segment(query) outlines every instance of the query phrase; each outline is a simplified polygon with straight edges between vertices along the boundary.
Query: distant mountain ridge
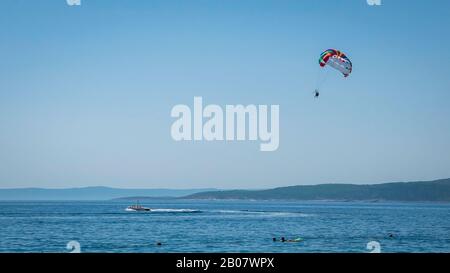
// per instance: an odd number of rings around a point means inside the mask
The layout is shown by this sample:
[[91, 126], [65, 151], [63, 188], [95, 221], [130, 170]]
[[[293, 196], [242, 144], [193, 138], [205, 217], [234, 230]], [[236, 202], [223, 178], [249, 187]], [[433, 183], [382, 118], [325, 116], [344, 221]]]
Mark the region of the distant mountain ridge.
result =
[[220, 191], [200, 192], [184, 197], [188, 199], [240, 199], [263, 200], [322, 200], [345, 201], [411, 201], [450, 202], [450, 178], [432, 181], [404, 182], [389, 183], [368, 185], [344, 184], [331, 184], [309, 185], [282, 187], [264, 190], [236, 190]]
[[363, 201], [418, 201], [441, 202], [450, 202], [450, 178], [432, 181], [400, 182], [367, 185], [349, 184], [328, 184], [292, 186], [261, 190], [233, 190], [201, 189], [128, 189], [104, 187], [92, 187], [57, 189], [31, 188], [0, 189], [0, 201], [68, 201], [77, 200], [81, 201], [98, 200], [140, 200], [160, 198], [205, 199], [229, 199], [252, 200], [302, 200]]
[[206, 189], [127, 189], [104, 187], [83, 187], [81, 188], [53, 189], [35, 188], [0, 189], [0, 200], [9, 201], [17, 200], [21, 201], [25, 201], [29, 200], [34, 201], [42, 200], [49, 201], [56, 200], [60, 201], [67, 200], [77, 200], [81, 201], [90, 200], [107, 200], [116, 199], [128, 196], [142, 196], [158, 198], [163, 197], [180, 197], [204, 191], [208, 191], [217, 190], [212, 188]]

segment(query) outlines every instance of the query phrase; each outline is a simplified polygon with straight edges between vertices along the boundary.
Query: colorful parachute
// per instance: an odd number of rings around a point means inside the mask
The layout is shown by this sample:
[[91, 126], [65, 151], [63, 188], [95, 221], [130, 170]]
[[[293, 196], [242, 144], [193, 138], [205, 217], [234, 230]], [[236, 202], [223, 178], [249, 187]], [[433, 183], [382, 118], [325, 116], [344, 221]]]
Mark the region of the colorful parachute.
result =
[[320, 66], [324, 68], [327, 64], [328, 65], [343, 73], [344, 76], [347, 77], [351, 74], [352, 70], [352, 63], [345, 54], [337, 50], [333, 49], [328, 49], [321, 54], [319, 61]]

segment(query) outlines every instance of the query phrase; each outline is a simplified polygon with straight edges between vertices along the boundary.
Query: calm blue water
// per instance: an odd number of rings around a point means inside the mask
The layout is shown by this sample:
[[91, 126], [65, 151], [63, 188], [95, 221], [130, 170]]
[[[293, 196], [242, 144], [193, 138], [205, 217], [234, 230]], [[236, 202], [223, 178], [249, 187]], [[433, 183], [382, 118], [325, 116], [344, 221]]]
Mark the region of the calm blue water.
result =
[[[450, 252], [450, 204], [414, 204], [299, 202], [214, 201], [159, 200], [140, 203], [157, 210], [150, 212], [128, 212], [124, 210], [131, 202], [0, 202], [0, 252], [68, 252], [65, 245], [73, 239], [80, 243], [82, 252], [368, 252], [366, 246], [369, 241], [378, 241], [381, 245], [381, 252]], [[290, 238], [304, 238], [301, 243], [290, 243], [272, 242], [272, 237], [282, 237]], [[388, 238], [390, 233], [395, 234], [394, 238]], [[162, 246], [155, 245], [158, 241], [162, 242]]]

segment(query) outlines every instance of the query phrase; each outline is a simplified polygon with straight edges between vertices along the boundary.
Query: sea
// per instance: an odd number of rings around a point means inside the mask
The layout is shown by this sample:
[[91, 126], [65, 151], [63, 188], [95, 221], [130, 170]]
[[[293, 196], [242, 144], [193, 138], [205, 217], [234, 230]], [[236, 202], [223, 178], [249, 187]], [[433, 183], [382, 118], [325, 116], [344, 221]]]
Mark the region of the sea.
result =
[[[219, 252], [244, 253], [248, 252], [267, 253], [359, 253], [374, 252], [397, 253], [401, 252], [414, 253], [431, 252], [435, 253], [450, 252], [450, 203], [440, 203], [331, 202], [327, 201], [305, 202], [210, 200], [153, 199], [140, 201], [141, 205], [151, 208], [151, 212], [130, 212], [125, 210], [127, 206], [132, 205], [135, 201], [58, 201], [0, 202], [0, 252], [65, 253], [72, 252], [95, 253], [150, 253]], [[281, 237], [285, 238], [285, 242], [280, 241]]]

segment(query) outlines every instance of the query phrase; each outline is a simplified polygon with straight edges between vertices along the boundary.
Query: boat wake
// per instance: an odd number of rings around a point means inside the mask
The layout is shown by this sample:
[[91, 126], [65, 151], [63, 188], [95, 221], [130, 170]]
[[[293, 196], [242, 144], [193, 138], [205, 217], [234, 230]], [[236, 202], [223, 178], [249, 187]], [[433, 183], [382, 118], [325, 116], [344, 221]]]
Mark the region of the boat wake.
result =
[[159, 209], [151, 209], [151, 212], [162, 213], [196, 213], [201, 212], [200, 210], [190, 209], [169, 209], [161, 208]]
[[219, 210], [218, 213], [223, 214], [243, 214], [259, 216], [275, 216], [273, 217], [280, 216], [284, 216], [303, 217], [307, 217], [314, 216], [313, 214], [309, 214], [298, 212], [293, 212], [273, 211], [260, 211], [240, 210]]

